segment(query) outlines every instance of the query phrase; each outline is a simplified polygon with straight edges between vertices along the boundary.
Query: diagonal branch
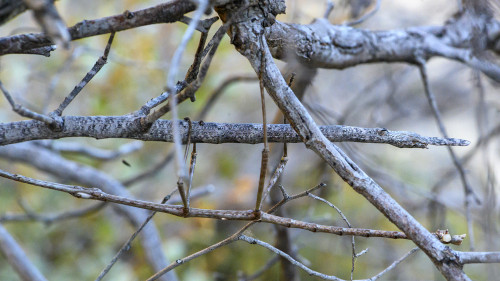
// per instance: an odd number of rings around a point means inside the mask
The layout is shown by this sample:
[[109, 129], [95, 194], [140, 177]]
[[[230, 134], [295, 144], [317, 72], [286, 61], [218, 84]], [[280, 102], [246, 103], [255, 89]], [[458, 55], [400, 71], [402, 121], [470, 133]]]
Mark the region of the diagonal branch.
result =
[[[261, 45], [258, 39], [264, 31], [263, 26], [269, 25], [269, 14], [274, 15], [284, 12], [285, 7], [278, 4], [268, 6], [266, 11], [262, 11], [262, 6], [253, 6], [248, 9], [247, 14], [243, 15], [231, 29], [239, 32], [231, 34], [233, 43], [238, 51], [248, 59], [257, 74], [261, 68], [261, 62], [267, 63], [262, 77], [268, 92], [295, 130], [299, 133], [307, 147], [315, 152], [327, 163], [333, 168], [342, 179], [352, 186], [354, 190], [362, 195], [423, 250], [447, 279], [464, 280], [469, 280], [457, 262], [454, 252], [442, 244], [414, 218], [350, 159], [344, 152], [334, 145], [324, 136], [307, 111], [294, 94], [282, 77], [280, 72], [274, 62], [265, 42]], [[225, 19], [224, 14], [232, 12], [230, 5], [216, 7], [216, 11], [221, 15], [221, 19]], [[261, 59], [262, 50], [265, 50], [266, 60]]]
[[[121, 14], [94, 20], [84, 20], [69, 28], [68, 31], [71, 36], [71, 40], [75, 40], [98, 35], [121, 31], [147, 25], [162, 23], [171, 23], [182, 19], [183, 15], [194, 10], [197, 6], [191, 1], [177, 0], [166, 3], [160, 4], [156, 6], [133, 12], [127, 11]], [[0, 38], [0, 55], [21, 53], [25, 53], [28, 50], [53, 45], [48, 36], [43, 33], [37, 34], [24, 34], [16, 35]]]

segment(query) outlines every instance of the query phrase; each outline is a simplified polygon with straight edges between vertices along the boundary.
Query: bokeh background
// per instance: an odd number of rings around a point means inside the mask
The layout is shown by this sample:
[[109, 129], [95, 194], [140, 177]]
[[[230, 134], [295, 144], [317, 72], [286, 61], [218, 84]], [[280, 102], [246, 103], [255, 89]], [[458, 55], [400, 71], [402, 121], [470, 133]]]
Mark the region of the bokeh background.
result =
[[[417, 67], [409, 65], [380, 63], [358, 66], [343, 70], [320, 70], [307, 91], [304, 102], [319, 124], [340, 124], [411, 131], [430, 136], [441, 136], [426, 100]], [[474, 153], [465, 166], [468, 178], [482, 203], [472, 206], [477, 251], [499, 251], [498, 232], [499, 215], [497, 174], [500, 154], [497, 135], [478, 149], [474, 149], [481, 135], [498, 125], [500, 104], [497, 85], [463, 65], [449, 60], [436, 58], [428, 62], [430, 81], [450, 136], [470, 140], [472, 145], [453, 149], [460, 157]], [[401, 149], [381, 144], [345, 144], [339, 146], [429, 230], [449, 229], [452, 234], [467, 234], [463, 189], [445, 146], [426, 149]], [[183, 23], [146, 26], [117, 33], [107, 64], [65, 111], [65, 115], [122, 115], [132, 112], [164, 90], [170, 60], [186, 28]], [[67, 220], [47, 225], [35, 222], [4, 222], [5, 226], [49, 280], [93, 280], [135, 230], [108, 206], [98, 213], [78, 219]], [[0, 79], [18, 102], [38, 112], [52, 111], [85, 75], [103, 52], [109, 36], [103, 35], [72, 42], [70, 50], [57, 49], [49, 58], [32, 55], [8, 55], [0, 58]], [[225, 209], [253, 209], [259, 173], [261, 145], [231, 144], [216, 145], [199, 144], [194, 186], [214, 185], [214, 192], [193, 202], [193, 207]], [[297, 193], [325, 181], [329, 185], [320, 194], [340, 208], [354, 227], [389, 230], [397, 229], [360, 195], [356, 193], [314, 154], [302, 144], [291, 144], [283, 184], [289, 193]], [[185, 219], [159, 213], [154, 219], [160, 231], [164, 251], [170, 260], [176, 260], [219, 241], [236, 231], [244, 223], [192, 218]], [[252, 274], [274, 256], [268, 251], [239, 241], [178, 267], [176, 271], [181, 280], [237, 280], [238, 274]], [[456, 1], [440, 0], [418, 0], [414, 1], [384, 1], [376, 15], [356, 27], [372, 30], [391, 30], [418, 26], [441, 25], [457, 11]], [[351, 238], [291, 229], [291, 235], [302, 261], [315, 270], [349, 279], [351, 263]], [[39, 213], [60, 212], [86, 206], [88, 202], [55, 192], [0, 179], [0, 215], [23, 212], [22, 204]], [[254, 75], [249, 63], [235, 51], [226, 35], [221, 44], [195, 102], [186, 101], [179, 106], [179, 117], [195, 116], [204, 106], [211, 93], [227, 79], [239, 75]], [[240, 82], [227, 87], [203, 121], [261, 123], [259, 90], [257, 82]], [[160, 162], [169, 152], [172, 144], [149, 142], [139, 151], [113, 161], [100, 161], [82, 155], [65, 153], [66, 158], [95, 167], [120, 180], [126, 180]], [[412, 242], [372, 238], [356, 238], [356, 250], [370, 249], [356, 261], [355, 278], [370, 278], [414, 247]], [[94, 19], [149, 7], [163, 1], [57, 1], [57, 8], [69, 27], [85, 19]], [[130, 187], [130, 191], [138, 198], [157, 202], [176, 187], [173, 164], [169, 164], [155, 175]], [[332, 209], [309, 198], [302, 198], [286, 205], [287, 213], [293, 218], [326, 224], [344, 226], [340, 216]], [[427, 257], [419, 251], [381, 279], [386, 280], [443, 280]], [[108, 280], [144, 280], [152, 274], [139, 245], [135, 244], [109, 273]], [[288, 0], [286, 14], [278, 17], [280, 21], [306, 24], [325, 13], [326, 1]], [[372, 1], [346, 1], [337, 1], [329, 20], [340, 25], [357, 13], [365, 13], [374, 7]], [[29, 12], [0, 27], [0, 36], [40, 31]], [[62, 181], [26, 165], [0, 158], [0, 168], [14, 173], [57, 182]], [[466, 265], [465, 270], [473, 280], [493, 280], [500, 272], [497, 265]], [[131, 141], [118, 139], [100, 140], [76, 138], [57, 142], [75, 142], [105, 149], [114, 149]], [[275, 243], [274, 228], [270, 225], [256, 225], [248, 233], [267, 242]], [[5, 99], [0, 98], [0, 123], [24, 120], [13, 112]], [[195, 34], [184, 53], [180, 73], [185, 73], [192, 61], [199, 34]], [[0, 280], [18, 280], [16, 275], [0, 255]], [[279, 266], [275, 265], [258, 280], [279, 280]], [[277, 109], [271, 99], [266, 98], [268, 116], [275, 116]], [[451, 248], [467, 251], [471, 247], [467, 238], [463, 245]], [[299, 270], [303, 281], [314, 279]], [[212, 35], [220, 25], [218, 21], [212, 28]], [[284, 71], [286, 64], [276, 61]], [[478, 83], [485, 89], [481, 95]], [[451, 177], [442, 179], [447, 172]]]

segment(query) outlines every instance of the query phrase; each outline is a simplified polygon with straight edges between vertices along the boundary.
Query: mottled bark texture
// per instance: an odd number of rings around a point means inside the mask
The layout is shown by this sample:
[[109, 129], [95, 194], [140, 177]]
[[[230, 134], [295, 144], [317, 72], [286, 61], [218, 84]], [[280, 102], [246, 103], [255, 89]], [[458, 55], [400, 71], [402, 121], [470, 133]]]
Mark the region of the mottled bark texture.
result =
[[470, 280], [462, 270], [462, 265], [458, 263], [455, 253], [449, 248], [441, 243], [387, 193], [367, 175], [337, 147], [329, 142], [319, 129], [307, 111], [288, 86], [274, 62], [264, 38], [265, 29], [274, 23], [274, 16], [285, 11], [284, 1], [251, 1], [249, 6], [244, 13], [236, 13], [237, 5], [228, 5], [216, 7], [217, 11], [223, 20], [230, 16], [235, 17], [234, 22], [230, 29], [229, 34], [236, 49], [247, 58], [254, 69], [264, 81], [265, 88], [293, 127], [302, 138], [307, 147], [313, 150], [327, 163], [356, 191], [362, 195], [409, 237], [418, 246], [426, 253], [445, 277], [449, 280]]
[[[61, 131], [55, 131], [49, 128], [45, 123], [35, 120], [5, 123], [0, 123], [0, 145], [4, 145], [34, 140], [49, 139], [57, 139], [71, 137], [90, 137], [98, 139], [113, 138], [119, 138], [136, 139], [146, 141], [156, 141], [173, 142], [172, 121], [166, 120], [157, 120], [147, 132], [142, 132], [138, 117], [124, 116], [66, 116], [61, 119], [64, 125]], [[366, 128], [347, 126], [321, 126], [320, 129], [331, 142], [346, 142], [384, 143], [403, 148], [425, 148], [429, 145], [455, 145], [462, 146], [470, 144], [465, 140], [450, 138], [426, 137], [412, 132], [398, 131], [391, 131], [384, 128]], [[263, 124], [256, 124], [212, 123], [200, 121], [192, 122], [191, 133], [187, 121], [179, 121], [179, 128], [183, 143], [187, 143], [187, 137], [189, 133], [192, 143], [209, 143], [213, 144], [230, 143], [243, 143], [252, 144], [263, 143]], [[302, 138], [288, 125], [282, 124], [267, 125], [268, 142], [291, 143], [302, 142]]]

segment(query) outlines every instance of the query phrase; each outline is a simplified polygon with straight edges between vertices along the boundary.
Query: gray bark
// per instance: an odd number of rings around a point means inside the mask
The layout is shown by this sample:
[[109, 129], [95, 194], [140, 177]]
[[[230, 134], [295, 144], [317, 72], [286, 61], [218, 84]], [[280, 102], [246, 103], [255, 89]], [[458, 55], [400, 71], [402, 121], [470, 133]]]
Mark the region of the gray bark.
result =
[[[139, 118], [128, 116], [95, 116], [89, 117], [67, 116], [62, 118], [64, 126], [61, 131], [54, 131], [45, 124], [35, 120], [6, 123], [0, 123], [0, 145], [4, 145], [33, 140], [48, 139], [57, 139], [71, 137], [90, 137], [98, 139], [113, 138], [119, 138], [136, 139], [146, 141], [156, 141], [173, 142], [172, 121], [166, 120], [157, 120], [147, 132], [142, 132], [139, 123]], [[464, 146], [470, 143], [465, 140], [450, 138], [425, 137], [412, 132], [398, 131], [390, 131], [384, 128], [366, 128], [347, 126], [321, 126], [320, 129], [331, 142], [345, 142], [386, 143], [400, 148], [407, 147], [425, 148], [429, 145], [453, 145]], [[240, 143], [255, 144], [263, 142], [263, 124], [245, 124], [197, 122], [192, 122], [191, 141], [197, 143], [210, 143], [214, 144], [227, 143]], [[302, 142], [303, 138], [295, 132], [289, 125], [279, 124], [268, 125], [268, 142], [282, 142], [295, 143]], [[179, 128], [183, 143], [187, 142], [188, 130], [188, 121], [180, 121]]]

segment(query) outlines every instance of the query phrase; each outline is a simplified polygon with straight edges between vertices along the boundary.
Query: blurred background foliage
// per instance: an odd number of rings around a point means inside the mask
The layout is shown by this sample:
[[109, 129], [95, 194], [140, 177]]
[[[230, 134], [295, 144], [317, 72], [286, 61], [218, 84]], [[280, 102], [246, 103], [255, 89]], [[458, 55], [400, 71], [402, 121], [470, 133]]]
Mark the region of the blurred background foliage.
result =
[[[307, 92], [304, 102], [321, 124], [340, 124], [411, 131], [430, 136], [440, 135], [427, 103], [417, 68], [404, 64], [370, 64], [341, 70], [320, 70]], [[181, 23], [147, 26], [118, 33], [113, 44], [108, 63], [66, 110], [65, 115], [122, 115], [133, 111], [163, 91], [170, 60], [187, 26]], [[430, 230], [449, 229], [452, 234], [466, 233], [462, 185], [456, 176], [443, 183], [437, 196], [445, 205], [438, 214], [429, 213], [431, 189], [445, 172], [454, 169], [446, 148], [400, 149], [386, 145], [364, 144], [341, 144], [348, 154], [423, 224]], [[133, 232], [132, 227], [107, 206], [99, 212], [79, 219], [62, 221], [48, 225], [34, 222], [5, 223], [7, 228], [23, 247], [28, 255], [50, 280], [93, 280]], [[103, 52], [109, 36], [103, 35], [72, 42], [70, 50], [57, 50], [48, 58], [31, 55], [9, 55], [0, 58], [0, 78], [17, 100], [37, 112], [52, 111], [84, 76]], [[253, 207], [260, 166], [261, 145], [229, 144], [219, 145], [199, 144], [194, 186], [215, 185], [215, 192], [193, 202], [194, 208], [249, 209]], [[289, 193], [298, 193], [323, 181], [329, 184], [321, 195], [338, 206], [355, 227], [389, 230], [397, 229], [371, 205], [336, 176], [313, 152], [306, 150], [303, 144], [291, 144], [283, 184]], [[476, 145], [479, 134], [477, 123], [478, 92], [471, 70], [463, 65], [444, 59], [434, 59], [428, 64], [431, 81], [450, 136], [471, 140], [470, 147], [454, 149], [462, 157]], [[465, 165], [468, 177], [483, 203], [473, 207], [477, 251], [500, 251], [500, 243], [491, 237], [498, 237], [498, 185], [493, 171], [498, 171], [499, 149], [497, 139]], [[223, 239], [242, 226], [242, 222], [179, 218], [159, 213], [154, 219], [160, 231], [164, 250], [170, 260], [179, 259]], [[240, 242], [236, 242], [179, 267], [176, 271], [181, 280], [237, 280], [237, 274], [252, 274], [274, 256], [269, 251]], [[396, 29], [424, 25], [442, 25], [456, 10], [455, 1], [437, 0], [383, 1], [378, 13], [358, 27], [373, 30]], [[291, 234], [302, 260], [314, 270], [349, 279], [351, 262], [350, 238], [292, 229]], [[24, 212], [19, 202], [40, 213], [59, 212], [90, 205], [66, 195], [0, 179], [0, 214]], [[256, 82], [241, 82], [229, 87], [210, 110], [204, 121], [261, 123], [258, 86]], [[208, 76], [198, 92], [194, 103], [187, 101], [179, 106], [180, 117], [196, 115], [203, 107], [210, 93], [226, 79], [239, 74], [253, 74], [248, 62], [233, 49], [226, 35], [213, 61]], [[67, 153], [65, 157], [97, 168], [120, 180], [128, 179], [162, 160], [171, 148], [170, 144], [148, 142], [140, 151], [117, 160], [105, 162]], [[356, 261], [355, 279], [373, 276], [415, 246], [409, 241], [356, 238], [356, 250], [370, 249]], [[68, 27], [85, 19], [93, 19], [149, 7], [163, 1], [57, 1], [57, 6]], [[344, 227], [343, 221], [332, 209], [309, 198], [302, 198], [285, 206], [292, 218]], [[129, 188], [137, 198], [155, 202], [174, 189], [176, 181], [171, 164], [153, 176]], [[142, 250], [135, 241], [132, 248], [109, 273], [108, 280], [143, 280], [153, 273], [144, 261]], [[417, 280], [442, 279], [426, 256], [418, 252], [382, 279], [387, 280]], [[289, 0], [286, 15], [278, 16], [281, 21], [306, 24], [325, 13], [325, 1]], [[374, 7], [371, 1], [344, 1], [338, 2], [330, 18], [331, 23], [342, 23], [358, 13], [365, 13]], [[0, 36], [39, 31], [29, 12], [0, 27]], [[498, 89], [486, 78], [481, 78], [486, 92], [486, 112], [490, 127], [499, 117]], [[62, 182], [29, 166], [0, 159], [2, 169], [40, 179]], [[465, 270], [473, 280], [486, 280], [500, 273], [496, 265], [467, 265]], [[130, 140], [98, 140], [79, 138], [68, 140], [112, 150]], [[255, 225], [250, 232], [252, 236], [274, 244], [274, 228], [270, 225]], [[188, 46], [181, 65], [183, 74], [189, 68], [200, 35], [196, 33]], [[11, 111], [6, 99], [0, 99], [0, 122], [11, 122], [23, 119]], [[0, 255], [0, 280], [16, 280], [17, 276]], [[279, 266], [275, 265], [259, 280], [279, 280]], [[274, 116], [277, 110], [271, 99], [267, 98], [268, 116]], [[451, 248], [469, 250], [467, 239], [463, 245]], [[299, 270], [302, 280], [312, 280], [310, 276]], [[487, 176], [493, 177], [493, 185], [488, 188]], [[218, 21], [212, 28], [211, 35], [221, 25]], [[285, 63], [276, 62], [285, 70]], [[119, 161], [126, 160], [130, 167]]]

